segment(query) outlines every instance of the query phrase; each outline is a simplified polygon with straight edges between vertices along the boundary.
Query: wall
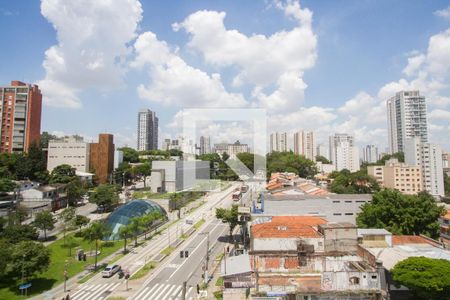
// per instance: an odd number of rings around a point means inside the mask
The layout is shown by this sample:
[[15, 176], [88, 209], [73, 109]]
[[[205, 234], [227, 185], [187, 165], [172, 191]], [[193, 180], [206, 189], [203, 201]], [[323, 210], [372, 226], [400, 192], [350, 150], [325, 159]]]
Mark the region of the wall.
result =
[[109, 134], [99, 134], [99, 142], [90, 144], [90, 160], [89, 164], [91, 170], [95, 171], [96, 176], [99, 183], [105, 183], [109, 182], [109, 178], [113, 171], [114, 157], [114, 152], [113, 135]]

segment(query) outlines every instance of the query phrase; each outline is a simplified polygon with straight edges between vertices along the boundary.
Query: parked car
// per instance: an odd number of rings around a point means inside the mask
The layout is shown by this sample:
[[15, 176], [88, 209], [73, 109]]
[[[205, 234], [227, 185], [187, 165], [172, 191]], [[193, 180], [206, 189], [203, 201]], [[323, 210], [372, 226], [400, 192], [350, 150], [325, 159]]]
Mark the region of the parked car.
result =
[[194, 223], [193, 219], [189, 219], [191, 218], [185, 220], [186, 224], [192, 225]]
[[118, 265], [108, 265], [102, 272], [102, 277], [110, 277], [112, 276], [120, 270], [121, 270], [121, 267]]

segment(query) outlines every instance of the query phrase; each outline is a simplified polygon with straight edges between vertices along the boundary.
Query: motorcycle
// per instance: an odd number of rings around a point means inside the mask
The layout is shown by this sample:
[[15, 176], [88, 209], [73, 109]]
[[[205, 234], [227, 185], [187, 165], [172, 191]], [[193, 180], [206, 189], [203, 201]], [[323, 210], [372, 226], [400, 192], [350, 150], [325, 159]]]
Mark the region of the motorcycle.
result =
[[124, 273], [121, 269], [118, 273], [119, 279], [123, 278], [124, 277]]

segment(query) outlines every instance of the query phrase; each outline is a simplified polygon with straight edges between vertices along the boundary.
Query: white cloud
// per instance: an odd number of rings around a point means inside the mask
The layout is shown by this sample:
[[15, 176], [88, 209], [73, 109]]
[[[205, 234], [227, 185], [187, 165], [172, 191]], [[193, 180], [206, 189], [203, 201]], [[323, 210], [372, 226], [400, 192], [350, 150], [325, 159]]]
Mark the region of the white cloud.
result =
[[342, 114], [360, 114], [365, 110], [369, 109], [375, 102], [375, 101], [372, 96], [371, 96], [365, 92], [359, 92], [355, 97], [347, 101], [346, 101], [344, 105], [338, 109], [338, 112]]
[[51, 47], [46, 51], [43, 66], [46, 72], [45, 78], [37, 82], [43, 91], [45, 105], [75, 108], [81, 107], [81, 101], [76, 93], [89, 88], [98, 88], [102, 90], [108, 90], [123, 85], [122, 77], [125, 72], [123, 61], [130, 49], [126, 45], [136, 37], [136, 29], [142, 17], [142, 10], [140, 2], [136, 0], [101, 0], [95, 1], [83, 0], [73, 1], [51, 0], [41, 0], [41, 13], [53, 26], [56, 31], [58, 44]]
[[412, 56], [408, 58], [408, 65], [404, 68], [403, 73], [404, 73], [409, 76], [410, 76], [414, 75], [421, 66], [422, 66], [426, 59], [425, 55], [421, 54], [413, 56]]
[[450, 111], [448, 111], [440, 109], [433, 109], [428, 115], [430, 119], [440, 119], [450, 121]]
[[450, 6], [446, 8], [441, 10], [436, 11], [433, 13], [437, 16], [450, 20]]
[[[254, 89], [253, 95], [260, 101], [260, 105], [275, 110], [283, 110], [290, 109], [294, 106], [299, 108], [304, 96], [305, 84], [302, 77], [304, 71], [313, 67], [317, 57], [317, 39], [312, 29], [312, 12], [306, 8], [302, 9], [298, 1], [292, 1], [282, 2], [278, 1], [275, 6], [284, 12], [286, 16], [293, 17], [297, 24], [293, 29], [276, 32], [271, 35], [255, 34], [248, 36], [234, 29], [227, 29], [224, 24], [225, 12], [210, 11], [204, 10], [193, 13], [182, 22], [173, 24], [173, 29], [177, 31], [183, 28], [191, 37], [189, 46], [202, 54], [206, 62], [219, 67], [232, 66], [238, 68], [238, 73], [233, 80], [233, 86], [239, 86], [245, 84], [253, 85]], [[273, 88], [274, 84], [277, 89], [265, 91], [265, 89]], [[286, 85], [293, 84], [292, 88]]]
[[189, 65], [180, 57], [174, 51], [170, 49], [166, 42], [158, 40], [155, 34], [150, 32], [145, 32], [139, 36], [134, 45], [136, 57], [131, 66], [138, 68], [142, 68], [148, 65], [151, 82], [146, 86], [142, 84], [137, 87], [138, 94], [140, 98], [168, 105], [174, 105], [180, 107], [241, 107], [249, 105], [242, 95], [238, 93], [231, 93], [227, 92], [221, 80], [220, 74], [214, 73], [210, 75], [205, 72], [193, 67]]

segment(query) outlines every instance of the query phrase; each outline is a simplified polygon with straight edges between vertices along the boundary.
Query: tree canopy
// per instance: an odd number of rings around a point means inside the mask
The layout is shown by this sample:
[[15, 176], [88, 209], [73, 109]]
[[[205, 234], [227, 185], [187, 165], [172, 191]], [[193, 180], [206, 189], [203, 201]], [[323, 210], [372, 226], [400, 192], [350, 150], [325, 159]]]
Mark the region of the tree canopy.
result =
[[331, 164], [331, 161], [329, 160], [325, 157], [321, 155], [317, 155], [316, 157], [316, 161], [318, 162], [322, 162], [324, 164]]
[[50, 178], [50, 183], [68, 183], [72, 181], [76, 178], [76, 169], [71, 166], [67, 164], [63, 164], [54, 168], [51, 173]]
[[33, 222], [33, 225], [37, 228], [44, 231], [44, 237], [46, 241], [47, 239], [47, 231], [50, 230], [54, 229], [54, 226], [56, 222], [56, 220], [53, 216], [51, 212], [47, 211], [42, 211], [37, 213]]
[[139, 162], [139, 155], [138, 151], [132, 148], [128, 147], [123, 147], [118, 149], [119, 150], [123, 152], [123, 161], [125, 162], [134, 163]]
[[21, 276], [23, 271], [25, 278], [29, 278], [31, 276], [35, 273], [40, 273], [46, 270], [50, 263], [50, 250], [42, 244], [30, 241], [23, 241], [13, 246], [11, 250], [10, 265], [11, 273], [17, 277]]
[[445, 171], [444, 174], [444, 184], [445, 196], [450, 197], [450, 175], [449, 177]]
[[316, 167], [315, 162], [306, 158], [302, 155], [296, 155], [291, 151], [289, 152], [273, 152], [267, 155], [267, 172], [269, 177], [272, 172], [292, 172], [304, 178], [312, 178], [318, 171]]
[[394, 279], [396, 283], [406, 286], [413, 294], [415, 299], [450, 299], [450, 261], [443, 259], [435, 259], [423, 257], [410, 257], [396, 264], [391, 271]]
[[216, 211], [216, 218], [221, 219], [223, 223], [228, 223], [229, 225], [229, 232], [230, 236], [231, 236], [234, 229], [239, 223], [238, 214], [238, 205], [234, 205], [229, 209], [221, 208], [217, 208]]
[[435, 199], [428, 193], [422, 192], [417, 195], [406, 195], [402, 194], [398, 191], [389, 189], [385, 189], [374, 194], [371, 203], [366, 203], [361, 207], [361, 211], [358, 215], [356, 220], [359, 228], [384, 228], [394, 234], [413, 235], [424, 234], [434, 238], [439, 235], [439, 225], [437, 221], [440, 216], [445, 213], [445, 209], [441, 206], [437, 205]]
[[119, 196], [118, 196], [116, 187], [114, 185], [106, 184], [102, 184], [97, 187], [90, 196], [89, 199], [90, 202], [98, 205], [96, 206], [108, 208], [118, 203], [119, 199]]
[[362, 170], [353, 173], [346, 169], [337, 172], [337, 170], [330, 174], [330, 178], [333, 178], [330, 188], [331, 192], [339, 194], [360, 194], [373, 193], [380, 190], [379, 184], [377, 183], [376, 179], [368, 175], [366, 171]]

